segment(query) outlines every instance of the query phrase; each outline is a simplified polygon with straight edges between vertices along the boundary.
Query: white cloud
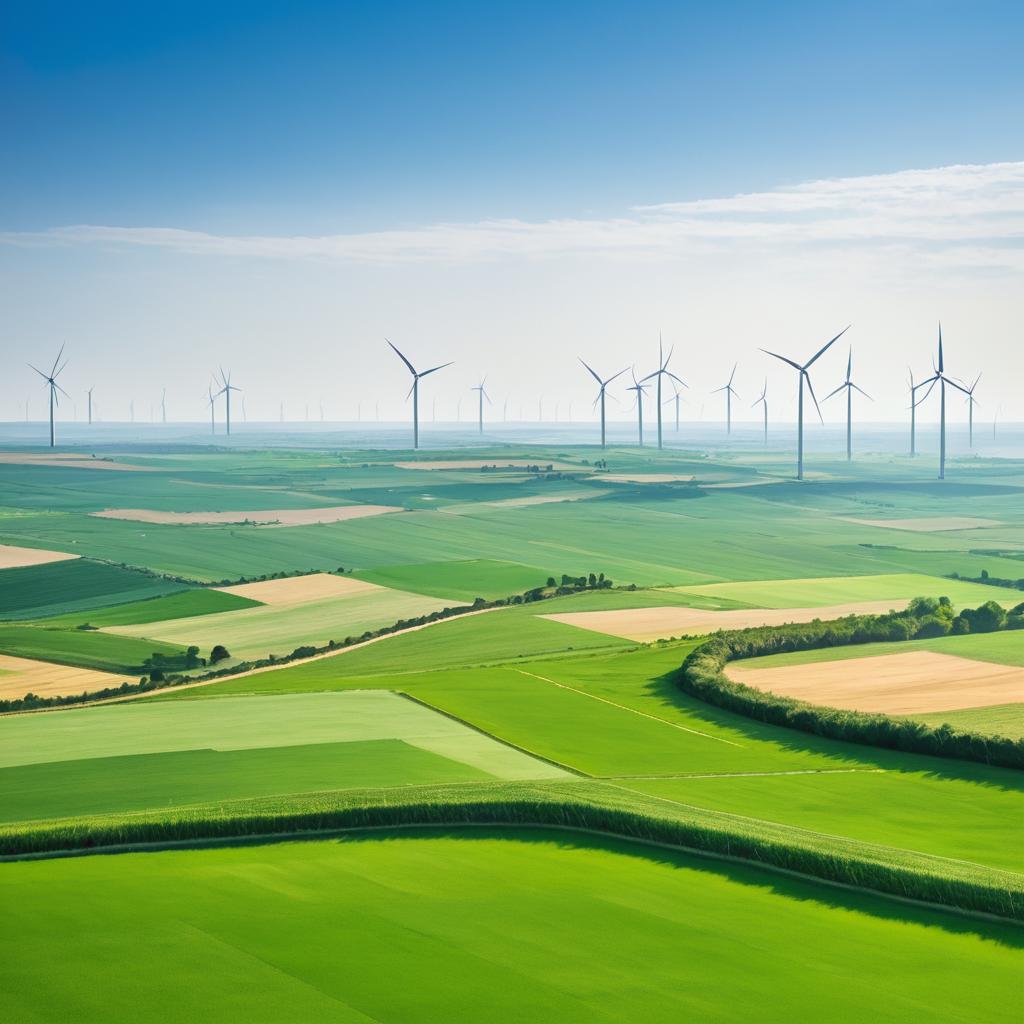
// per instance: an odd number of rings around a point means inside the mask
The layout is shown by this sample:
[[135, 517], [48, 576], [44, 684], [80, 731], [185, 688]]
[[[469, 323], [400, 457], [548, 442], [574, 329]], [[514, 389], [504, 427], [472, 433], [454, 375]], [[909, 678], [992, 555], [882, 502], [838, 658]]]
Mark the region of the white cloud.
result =
[[230, 236], [174, 228], [85, 225], [59, 227], [40, 232], [4, 233], [0, 240], [9, 245], [148, 247], [194, 254], [372, 264], [432, 262], [472, 263], [513, 257], [531, 259], [590, 254], [622, 258], [691, 258], [736, 249], [769, 251], [780, 257], [798, 257], [809, 247], [879, 247], [933, 266], [1019, 270], [1024, 266], [1024, 161], [979, 165], [966, 165], [814, 181], [764, 192], [636, 207], [623, 217], [554, 219], [534, 222], [510, 219], [444, 223], [363, 233], [287, 237], [250, 235]]

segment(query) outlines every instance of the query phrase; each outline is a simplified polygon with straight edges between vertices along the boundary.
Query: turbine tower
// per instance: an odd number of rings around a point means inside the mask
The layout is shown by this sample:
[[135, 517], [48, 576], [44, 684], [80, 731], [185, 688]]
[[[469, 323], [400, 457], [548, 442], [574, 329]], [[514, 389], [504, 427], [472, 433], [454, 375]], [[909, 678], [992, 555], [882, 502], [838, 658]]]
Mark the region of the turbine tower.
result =
[[593, 368], [580, 358], [581, 363], [599, 385], [599, 391], [593, 405], [600, 405], [601, 447], [606, 448], [606, 389], [609, 384], [626, 372], [628, 368], [624, 368], [606, 379], [602, 379]]
[[485, 384], [486, 376], [481, 378], [480, 384], [471, 388], [471, 390], [478, 392], [479, 405], [478, 406], [478, 421], [479, 433], [483, 435], [483, 422], [484, 400], [489, 404], [493, 404], [490, 397], [485, 390]]
[[216, 431], [215, 420], [215, 406], [216, 396], [212, 390], [213, 381], [212, 380], [208, 386], [207, 398], [210, 412], [211, 430], [211, 434], [215, 435]]
[[941, 327], [940, 322], [938, 336], [938, 362], [933, 376], [923, 381], [916, 386], [915, 391], [928, 385], [928, 389], [921, 399], [916, 402], [919, 406], [929, 397], [937, 382], [940, 387], [940, 446], [939, 479], [945, 479], [946, 447], [946, 384], [969, 396], [968, 390], [950, 378], [945, 376]]
[[656, 396], [658, 449], [663, 448], [662, 401], [662, 378], [666, 376], [676, 383], [685, 387], [689, 387], [680, 378], [666, 368], [674, 351], [674, 346], [670, 349], [668, 356], [664, 356], [661, 336], [659, 334], [659, 368], [644, 378], [640, 384], [652, 379], [656, 379], [657, 392]]
[[231, 378], [230, 373], [225, 374], [222, 366], [220, 372], [222, 388], [216, 395], [222, 394], [225, 396], [226, 408], [226, 434], [230, 436], [231, 430], [231, 391], [241, 391], [241, 389], [231, 383]]
[[915, 384], [912, 370], [908, 365], [908, 383], [910, 395], [911, 426], [910, 427], [910, 455], [913, 459], [916, 455], [916, 417]]
[[674, 402], [675, 410], [675, 431], [677, 434], [680, 430], [680, 415], [681, 391], [674, 380], [673, 382], [674, 394], [673, 398], [667, 399], [664, 404], [666, 406]]
[[643, 397], [646, 392], [647, 388], [646, 382], [647, 378], [638, 381], [634, 370], [632, 374], [634, 385], [626, 389], [636, 393], [636, 406], [638, 413], [638, 442], [640, 447], [644, 447], [643, 418]]
[[974, 396], [974, 392], [981, 378], [980, 372], [968, 390], [967, 402], [969, 409], [969, 447], [973, 448], [973, 412], [974, 406], [978, 404]]
[[49, 373], [45, 373], [31, 364], [27, 364], [44, 379], [49, 390], [49, 445], [52, 449], [55, 445], [55, 409], [59, 403], [58, 392], [70, 398], [67, 392], [57, 382], [57, 378], [67, 365], [67, 361], [61, 364], [64, 346], [62, 345]]
[[727, 415], [727, 434], [731, 434], [731, 399], [733, 395], [740, 397], [732, 386], [738, 364], [735, 364], [726, 385], [715, 390], [711, 393], [719, 393], [724, 391], [726, 395]]
[[804, 387], [805, 381], [821, 420], [820, 408], [814, 393], [809, 374], [809, 368], [849, 329], [849, 325], [820, 349], [805, 364], [800, 364], [791, 359], [774, 352], [762, 349], [765, 353], [785, 363], [798, 371], [799, 378], [798, 397], [798, 438], [797, 479], [803, 480], [804, 420]]
[[764, 444], [767, 445], [768, 441], [768, 405], [766, 397], [767, 387], [767, 377], [765, 379], [761, 396], [752, 404], [751, 408], [755, 408], [759, 404], [763, 404], [763, 418]]
[[413, 431], [414, 449], [418, 449], [419, 445], [419, 383], [422, 378], [453, 364], [450, 362], [439, 365], [422, 372], [418, 372], [411, 363], [396, 346], [387, 339], [385, 339], [389, 345], [407, 367], [413, 378], [411, 387], [406, 399], [411, 395], [413, 399]]
[[167, 420], [166, 407], [166, 388], [163, 388], [162, 393], [161, 401], [161, 405], [162, 423], [166, 424]]
[[88, 424], [91, 425], [93, 421], [93, 405], [92, 398], [94, 387], [90, 387], [87, 391], [88, 409]]
[[852, 392], [856, 390], [865, 397], [873, 401], [870, 396], [851, 380], [852, 368], [852, 345], [848, 357], [848, 363], [845, 381], [838, 386], [835, 390], [824, 397], [826, 401], [845, 389], [847, 401], [847, 428], [846, 432], [847, 450], [847, 462], [852, 461]]

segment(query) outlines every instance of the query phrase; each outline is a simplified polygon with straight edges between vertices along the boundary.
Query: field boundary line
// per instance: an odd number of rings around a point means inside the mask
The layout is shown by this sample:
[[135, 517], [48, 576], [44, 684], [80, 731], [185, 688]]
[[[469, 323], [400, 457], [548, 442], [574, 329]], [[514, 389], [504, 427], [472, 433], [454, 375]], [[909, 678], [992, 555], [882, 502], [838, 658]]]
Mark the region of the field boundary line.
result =
[[818, 884], [943, 913], [1023, 928], [1024, 922], [1011, 917], [902, 895], [866, 886], [855, 885], [737, 855], [619, 833], [611, 830], [565, 824], [523, 821], [491, 822], [454, 821], [450, 823], [441, 822], [354, 826], [321, 830], [304, 830], [232, 837], [209, 837], [116, 845], [0, 856], [0, 862], [32, 861], [75, 858], [84, 856], [168, 852], [173, 850], [268, 845], [272, 843], [298, 841], [321, 841], [364, 833], [400, 831], [448, 831], [466, 829], [508, 829], [518, 841], [516, 832], [523, 829], [538, 829], [551, 832], [563, 831], [612, 839], [629, 844], [667, 850], [708, 860], [725, 862], [790, 877], [812, 884]]
[[423, 699], [403, 691], [389, 691], [416, 704], [451, 720], [471, 730], [518, 752], [579, 777], [589, 779], [595, 778], [584, 771], [545, 756], [497, 735]]
[[814, 775], [887, 773], [890, 769], [880, 768], [846, 768], [844, 769], [800, 769], [773, 771], [670, 773], [654, 775], [630, 775], [594, 776], [595, 779], [603, 781], [635, 780], [686, 779], [702, 779]]
[[570, 691], [609, 705], [678, 730], [742, 749], [742, 744], [674, 723], [642, 711], [627, 706], [538, 674], [516, 667], [515, 671], [526, 676], [548, 683], [562, 689]]

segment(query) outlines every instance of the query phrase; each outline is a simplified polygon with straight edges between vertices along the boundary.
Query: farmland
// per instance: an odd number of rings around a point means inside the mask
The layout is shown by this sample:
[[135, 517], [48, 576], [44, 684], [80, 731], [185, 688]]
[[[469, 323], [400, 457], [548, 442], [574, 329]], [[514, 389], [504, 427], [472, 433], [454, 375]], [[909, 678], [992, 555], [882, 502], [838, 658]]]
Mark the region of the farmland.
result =
[[[0, 516], [0, 542], [79, 554], [81, 558], [1, 570], [0, 651], [80, 672], [115, 667], [137, 677], [153, 652], [179, 659], [188, 645], [230, 650], [223, 679], [191, 680], [122, 702], [0, 717], [0, 843], [12, 851], [119, 842], [142, 844], [138, 853], [0, 864], [0, 888], [17, 909], [16, 983], [0, 992], [0, 1011], [15, 1020], [32, 996], [45, 953], [64, 963], [47, 1019], [120, 1013], [92, 993], [131, 958], [131, 982], [102, 985], [147, 1013], [279, 1019], [300, 1014], [347, 1020], [478, 1020], [482, 1012], [546, 1020], [676, 1018], [681, 1008], [730, 1020], [737, 990], [767, 1006], [764, 1019], [798, 1019], [827, 998], [843, 1018], [1007, 1020], [1022, 949], [1010, 925], [892, 901], [868, 889], [926, 895], [930, 903], [1006, 908], [1024, 887], [1024, 784], [1016, 770], [849, 743], [752, 720], [682, 692], [677, 669], [701, 639], [661, 641], [581, 627], [587, 616], [667, 615], [727, 624], [734, 616], [826, 617], [851, 606], [890, 609], [921, 595], [947, 595], [956, 607], [1019, 603], [1022, 592], [947, 575], [1018, 579], [1023, 551], [1017, 479], [992, 462], [968, 488], [974, 523], [955, 520], [957, 501], [905, 467], [871, 466], [872, 475], [793, 486], [760, 461], [609, 450], [610, 474], [594, 474], [589, 450], [529, 451], [528, 464], [563, 462], [562, 479], [478, 469], [480, 461], [519, 462], [520, 451], [433, 458], [304, 450], [110, 453], [143, 473], [57, 465], [0, 464], [24, 504]], [[753, 672], [848, 663], [856, 681], [862, 659], [938, 654], [998, 671], [1024, 669], [1024, 630], [820, 649], [734, 663]], [[328, 644], [450, 607], [513, 597], [517, 601], [287, 664], [234, 675], [236, 661]], [[214, 519], [219, 511], [297, 509], [310, 525], [129, 521], [94, 516], [105, 507]], [[1019, 731], [1019, 705], [948, 711], [981, 731]], [[267, 844], [264, 832], [324, 830], [419, 823], [431, 827]], [[404, 508], [406, 512], [314, 524], [318, 512], [347, 504]], [[710, 851], [740, 850], [746, 864], [697, 857], [677, 848], [706, 842]], [[942, 518], [943, 529], [880, 526], [851, 520]], [[159, 1005], [164, 987], [186, 975], [197, 980], [170, 1010]], [[618, 838], [534, 827], [539, 821], [610, 829]], [[414, 987], [386, 982], [397, 949]], [[575, 591], [589, 573], [604, 573], [611, 585]], [[142, 853], [146, 842], [167, 840], [195, 845]], [[796, 869], [801, 878], [770, 874], [753, 862]], [[536, 797], [552, 817], [514, 809]], [[654, 835], [676, 850], [633, 842]]]

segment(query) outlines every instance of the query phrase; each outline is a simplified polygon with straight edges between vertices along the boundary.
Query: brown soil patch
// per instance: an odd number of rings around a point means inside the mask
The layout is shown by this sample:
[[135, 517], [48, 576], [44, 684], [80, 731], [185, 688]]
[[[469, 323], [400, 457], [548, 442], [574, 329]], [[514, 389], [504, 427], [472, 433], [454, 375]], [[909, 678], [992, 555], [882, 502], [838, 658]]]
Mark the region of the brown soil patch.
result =
[[479, 471], [486, 467], [494, 472], [509, 471], [523, 471], [536, 466], [543, 470], [550, 466], [555, 470], [571, 470], [580, 471], [586, 468], [575, 464], [548, 460], [503, 462], [495, 461], [447, 460], [449, 461], [415, 461], [394, 463], [395, 468], [429, 470], [460, 470]]
[[34, 453], [0, 452], [0, 464], [17, 465], [42, 465], [72, 468], [98, 469], [120, 471], [151, 471], [151, 467], [132, 465], [104, 458], [96, 458], [89, 455], [70, 453]]
[[30, 692], [40, 696], [64, 696], [98, 691], [110, 687], [120, 686], [128, 677], [110, 673], [0, 654], [0, 699], [18, 699]]
[[846, 709], [897, 715], [948, 711], [1010, 703], [1024, 702], [1024, 668], [1006, 666], [927, 651], [914, 652], [766, 669], [744, 669], [741, 662], [730, 664], [725, 671], [730, 678], [756, 688], [818, 704]]
[[639, 473], [603, 473], [594, 475], [591, 479], [619, 483], [661, 483], [692, 482], [695, 477], [691, 474], [656, 473]]
[[1000, 522], [982, 518], [953, 516], [951, 517], [927, 517], [896, 519], [868, 519], [843, 517], [845, 521], [861, 525], [916, 532], [935, 532], [980, 529], [1001, 526]]
[[883, 600], [813, 608], [710, 610], [671, 606], [554, 614], [541, 617], [601, 633], [641, 642], [645, 642], [677, 636], [706, 634], [721, 629], [739, 629], [759, 626], [811, 621], [815, 619], [828, 620], [851, 614], [877, 614], [904, 607], [907, 602], [899, 600]]
[[0, 544], [0, 570], [5, 569], [43, 564], [79, 558], [78, 555], [70, 553]]
[[379, 505], [349, 505], [345, 506], [305, 509], [193, 512], [167, 512], [143, 509], [108, 509], [90, 514], [97, 517], [167, 525], [211, 525], [252, 524], [268, 527], [286, 527], [338, 522], [402, 511], [402, 508]]
[[342, 596], [347, 596], [384, 589], [375, 584], [353, 578], [323, 573], [316, 573], [307, 575], [214, 588], [235, 595], [269, 605], [293, 605]]

